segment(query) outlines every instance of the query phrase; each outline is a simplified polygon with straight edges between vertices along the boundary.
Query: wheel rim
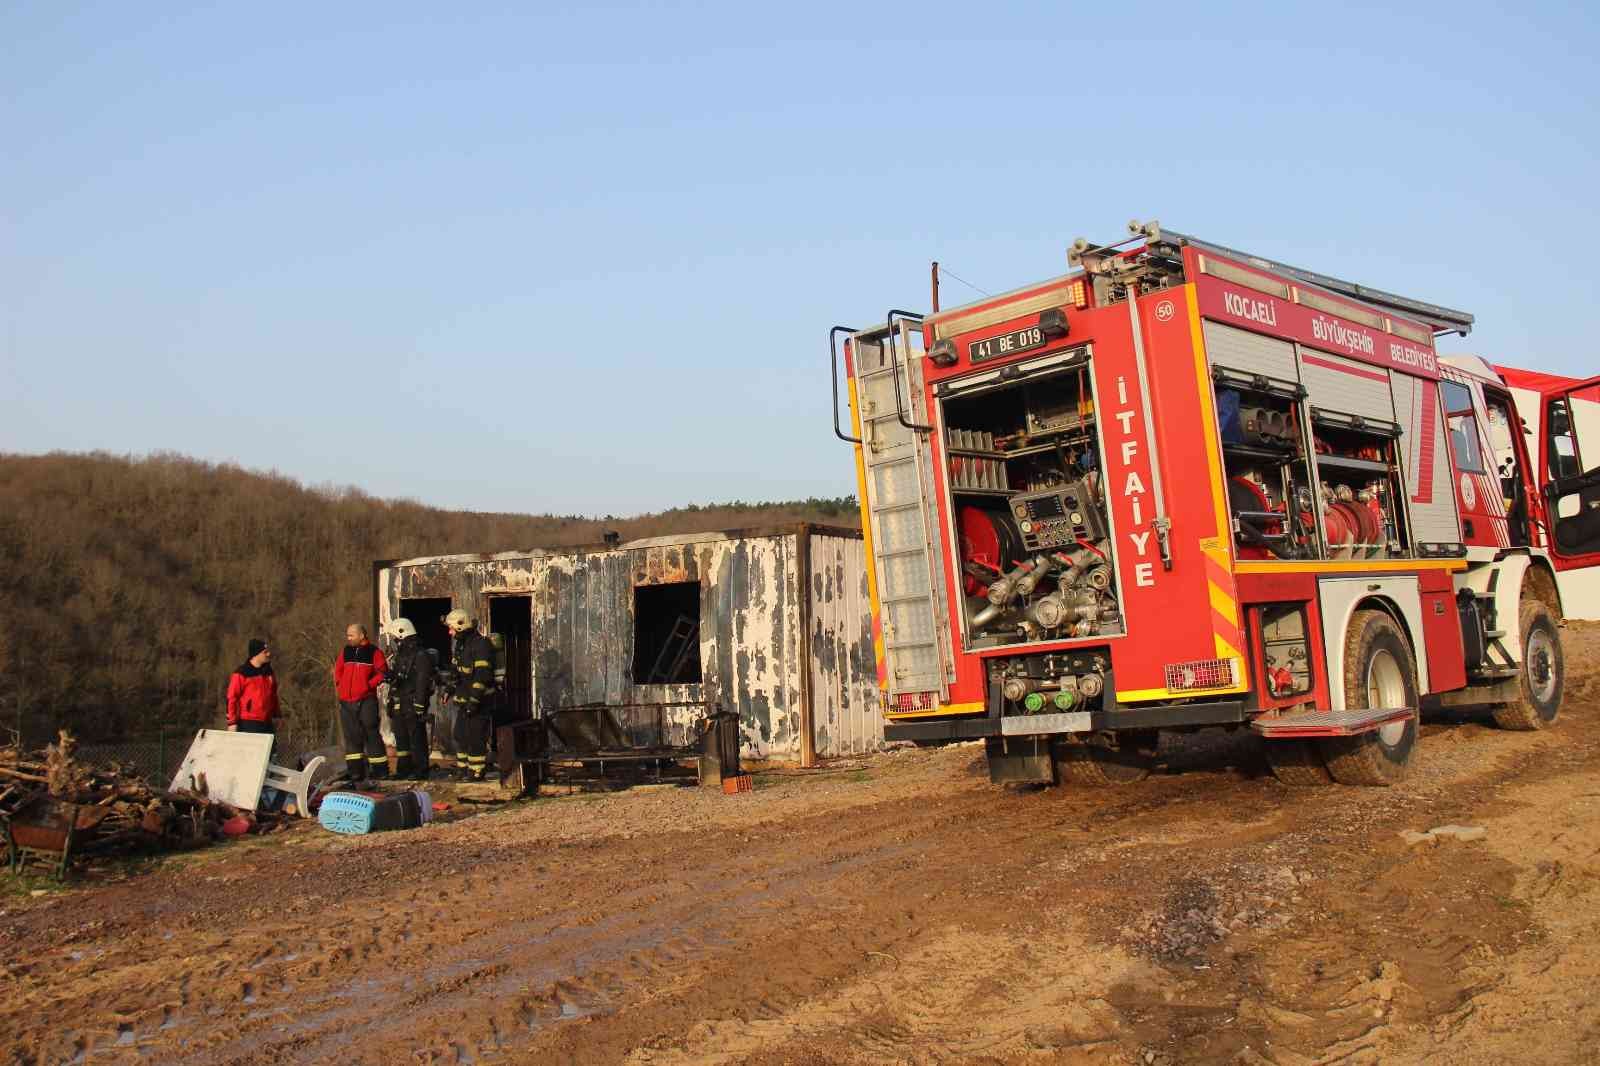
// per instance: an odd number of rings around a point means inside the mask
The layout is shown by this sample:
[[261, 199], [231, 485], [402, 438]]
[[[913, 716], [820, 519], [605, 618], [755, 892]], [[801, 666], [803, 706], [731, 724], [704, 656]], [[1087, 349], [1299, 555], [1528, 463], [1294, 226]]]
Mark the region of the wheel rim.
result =
[[[1371, 656], [1366, 673], [1367, 703], [1368, 708], [1396, 708], [1408, 706], [1404, 674], [1396, 657], [1388, 650], [1380, 649]], [[1390, 747], [1397, 745], [1404, 735], [1408, 721], [1402, 720], [1383, 725], [1377, 730], [1380, 741]]]
[[1546, 703], [1553, 697], [1556, 684], [1556, 672], [1554, 668], [1555, 651], [1553, 641], [1544, 629], [1536, 629], [1529, 635], [1524, 660], [1524, 670], [1529, 687], [1537, 702]]

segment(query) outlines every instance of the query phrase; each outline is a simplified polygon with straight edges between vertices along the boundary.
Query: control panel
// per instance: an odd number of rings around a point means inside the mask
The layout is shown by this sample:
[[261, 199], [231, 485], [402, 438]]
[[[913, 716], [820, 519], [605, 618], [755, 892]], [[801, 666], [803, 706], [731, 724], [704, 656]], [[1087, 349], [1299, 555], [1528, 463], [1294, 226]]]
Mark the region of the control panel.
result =
[[1098, 503], [1092, 497], [1087, 482], [1080, 480], [1067, 485], [1040, 491], [1018, 494], [1010, 498], [1011, 513], [1017, 522], [1025, 549], [1031, 552], [1075, 545], [1080, 539], [1095, 541], [1105, 537], [1105, 522]]

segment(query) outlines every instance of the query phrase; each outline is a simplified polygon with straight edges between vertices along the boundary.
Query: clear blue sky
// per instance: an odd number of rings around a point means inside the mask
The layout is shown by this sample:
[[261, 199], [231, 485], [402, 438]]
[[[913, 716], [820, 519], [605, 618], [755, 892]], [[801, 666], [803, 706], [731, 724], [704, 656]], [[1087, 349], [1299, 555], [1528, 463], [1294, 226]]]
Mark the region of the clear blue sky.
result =
[[[1130, 216], [1478, 314], [1474, 336], [1442, 346], [1565, 373], [1598, 373], [1593, 258], [1600, 247], [1600, 19], [1593, 4], [1478, 5], [1114, 4], [501, 5], [371, 4], [7, 4], [0, 13], [0, 450], [172, 450], [443, 505], [478, 509], [630, 514], [686, 502], [852, 493], [853, 463], [827, 426], [826, 328], [925, 305], [929, 259], [992, 291], [1061, 273], [1073, 237], [1117, 238]], [[976, 295], [947, 281], [946, 304]]]

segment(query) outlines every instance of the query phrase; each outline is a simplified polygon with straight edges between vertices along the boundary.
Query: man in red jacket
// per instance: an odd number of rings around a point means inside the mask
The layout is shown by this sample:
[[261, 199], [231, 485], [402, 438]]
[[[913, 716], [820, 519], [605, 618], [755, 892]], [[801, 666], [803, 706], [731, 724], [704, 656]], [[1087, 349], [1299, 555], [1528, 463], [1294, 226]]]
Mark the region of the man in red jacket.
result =
[[383, 780], [387, 775], [387, 751], [380, 733], [380, 713], [376, 692], [384, 677], [386, 661], [382, 651], [370, 641], [365, 626], [353, 623], [347, 627], [345, 646], [340, 650], [333, 666], [336, 693], [340, 703], [347, 776], [351, 782]]
[[270, 661], [272, 653], [264, 640], [252, 639], [248, 643], [248, 658], [231, 674], [227, 694], [227, 716], [228, 730], [255, 733], [274, 733], [279, 707], [277, 684]]

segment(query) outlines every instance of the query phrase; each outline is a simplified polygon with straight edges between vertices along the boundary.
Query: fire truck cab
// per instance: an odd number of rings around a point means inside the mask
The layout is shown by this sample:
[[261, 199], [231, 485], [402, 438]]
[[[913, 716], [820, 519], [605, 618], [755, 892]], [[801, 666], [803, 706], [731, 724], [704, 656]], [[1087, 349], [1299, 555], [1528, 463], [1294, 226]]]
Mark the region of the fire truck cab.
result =
[[[927, 743], [983, 738], [993, 781], [1137, 781], [1152, 769], [1160, 732], [1222, 725], [1258, 732], [1275, 773], [1287, 783], [1390, 784], [1406, 773], [1423, 703], [1491, 705], [1502, 726], [1536, 730], [1555, 720], [1562, 698], [1561, 610], [1596, 611], [1600, 480], [1581, 442], [1600, 455], [1592, 381], [1525, 401], [1489, 363], [1438, 357], [1435, 336], [1470, 332], [1472, 315], [1277, 263], [1138, 222], [1118, 245], [1074, 244], [1067, 275], [965, 306], [923, 315], [892, 309], [878, 326], [834, 328], [835, 434], [855, 445], [886, 737]], [[852, 433], [840, 424], [836, 375], [843, 355]], [[1537, 443], [1520, 429], [1530, 401], [1541, 409]]]
[[1565, 617], [1600, 621], [1600, 377], [1584, 380], [1496, 365], [1492, 369], [1505, 383], [1515, 404], [1539, 489], [1534, 534], [1548, 552]]

